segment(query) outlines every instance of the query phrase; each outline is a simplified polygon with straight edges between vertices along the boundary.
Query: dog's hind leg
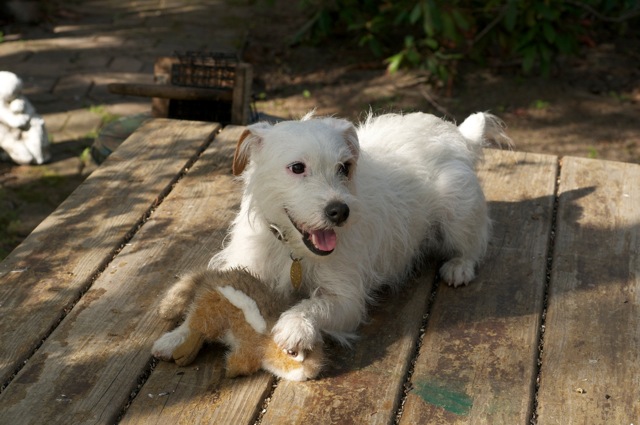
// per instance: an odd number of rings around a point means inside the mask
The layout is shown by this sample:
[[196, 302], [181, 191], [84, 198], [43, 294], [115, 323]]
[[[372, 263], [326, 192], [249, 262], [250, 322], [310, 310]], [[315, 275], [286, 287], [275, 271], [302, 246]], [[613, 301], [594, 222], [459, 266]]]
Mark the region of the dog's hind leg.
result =
[[456, 199], [452, 199], [449, 205], [445, 207], [444, 219], [440, 221], [440, 228], [442, 240], [442, 251], [449, 259], [440, 267], [440, 277], [448, 284], [455, 287], [467, 284], [475, 278], [475, 268], [486, 252], [491, 227], [485, 200], [478, 182], [475, 178], [458, 183], [467, 185], [467, 189]]

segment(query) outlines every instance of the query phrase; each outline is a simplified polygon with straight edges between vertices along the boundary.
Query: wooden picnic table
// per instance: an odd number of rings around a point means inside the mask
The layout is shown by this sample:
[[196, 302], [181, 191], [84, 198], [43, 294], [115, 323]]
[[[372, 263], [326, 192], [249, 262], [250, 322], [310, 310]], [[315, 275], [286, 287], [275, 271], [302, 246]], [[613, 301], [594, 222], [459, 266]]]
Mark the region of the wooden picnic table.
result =
[[156, 309], [163, 293], [181, 274], [204, 266], [221, 244], [240, 201], [240, 183], [231, 176], [231, 157], [242, 128], [208, 123], [158, 119], [147, 122], [131, 136], [0, 265], [0, 424], [186, 423], [227, 424], [455, 424], [631, 424], [640, 422], [640, 165], [488, 149], [480, 173], [495, 227], [487, 256], [471, 286], [454, 289], [438, 282], [432, 265], [428, 265], [398, 294], [384, 294], [382, 303], [371, 308], [371, 320], [359, 330], [361, 337], [350, 350], [328, 342], [329, 363], [319, 379], [303, 383], [278, 381], [266, 373], [229, 380], [222, 378], [223, 347], [209, 346], [192, 365], [183, 368], [151, 358], [151, 343], [172, 326], [159, 318]]

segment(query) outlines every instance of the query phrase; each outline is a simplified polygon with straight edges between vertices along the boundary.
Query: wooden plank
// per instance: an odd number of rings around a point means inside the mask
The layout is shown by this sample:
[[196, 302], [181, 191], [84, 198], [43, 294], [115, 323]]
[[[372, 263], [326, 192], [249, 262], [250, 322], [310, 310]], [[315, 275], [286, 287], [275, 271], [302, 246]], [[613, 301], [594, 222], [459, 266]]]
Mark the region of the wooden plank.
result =
[[251, 123], [251, 112], [250, 108], [251, 96], [251, 91], [253, 79], [253, 73], [251, 65], [244, 63], [240, 63], [236, 68], [236, 75], [234, 84], [232, 100], [231, 121], [234, 124], [247, 125]]
[[478, 277], [469, 286], [455, 289], [443, 284], [439, 286], [411, 381], [412, 389], [408, 392], [400, 424], [436, 423], [525, 424], [529, 420], [535, 387], [537, 352], [540, 318], [543, 307], [547, 250], [552, 221], [557, 164], [557, 157], [531, 154], [488, 150], [486, 163], [480, 173], [494, 224], [493, 234], [485, 262], [480, 266]]
[[124, 425], [157, 423], [162, 424], [222, 424], [237, 425], [254, 423], [264, 400], [271, 389], [274, 379], [270, 374], [261, 372], [248, 377], [229, 379], [223, 378], [224, 362], [224, 348], [219, 346], [205, 346], [194, 363], [183, 368], [167, 362], [162, 362], [158, 364], [136, 398], [130, 405], [120, 423]]
[[[253, 424], [266, 395], [271, 389], [273, 378], [270, 374], [260, 373], [247, 378], [227, 379], [222, 378], [223, 361], [221, 348], [206, 347], [192, 365], [183, 369], [170, 362], [160, 362], [149, 377], [136, 398], [132, 402], [122, 419], [121, 424], [178, 423]], [[168, 257], [185, 258], [189, 265], [179, 266], [179, 271], [192, 270], [196, 267], [190, 263], [197, 259], [200, 267], [205, 266], [213, 253], [212, 247], [218, 249], [228, 226], [239, 206], [241, 191], [239, 185], [230, 174], [226, 173], [217, 176], [209, 181], [201, 191], [207, 193], [209, 205], [198, 206], [191, 203], [203, 196], [176, 188], [175, 194], [182, 199], [188, 199], [190, 206], [198, 211], [208, 211], [190, 220], [189, 234], [201, 234], [204, 238], [211, 230], [198, 230], [197, 227], [216, 225], [214, 242], [202, 243], [198, 250], [186, 245], [181, 251], [174, 246], [166, 248]], [[226, 151], [203, 157], [185, 179], [185, 185], [189, 187], [201, 184], [209, 169], [216, 167], [229, 170], [234, 147], [244, 127], [227, 127], [216, 139], [226, 146]], [[157, 212], [164, 213], [163, 207], [173, 201], [170, 196]], [[160, 335], [156, 332], [146, 348], [149, 353], [151, 344]], [[152, 316], [158, 320], [154, 312]]]
[[[159, 362], [122, 418], [121, 424], [141, 424], [156, 423], [177, 424], [181, 423], [252, 424], [257, 416], [260, 408], [273, 383], [273, 377], [266, 373], [259, 373], [247, 378], [226, 379], [222, 376], [223, 354], [221, 347], [206, 347], [190, 367], [183, 368], [168, 362]], [[224, 150], [219, 152], [207, 152], [156, 213], [159, 219], [165, 216], [170, 217], [186, 203], [197, 215], [178, 228], [171, 228], [171, 234], [187, 233], [191, 235], [199, 235], [197, 245], [187, 238], [184, 244], [173, 243], [164, 247], [162, 255], [165, 260], [164, 269], [161, 264], [153, 270], [154, 280], [162, 280], [167, 284], [175, 274], [205, 266], [217, 248], [221, 246], [229, 224], [240, 206], [241, 186], [229, 173], [235, 145], [245, 127], [227, 126], [216, 139], [217, 144], [224, 145]], [[161, 321], [155, 311], [155, 307], [149, 307], [156, 331], [149, 336], [145, 349], [148, 356], [154, 341], [171, 327]], [[213, 167], [229, 171], [211, 178], [203, 178]], [[194, 184], [201, 186], [198, 192], [184, 190], [184, 186], [190, 186]], [[168, 285], [164, 285], [163, 290], [156, 295], [155, 301], [159, 302]], [[175, 270], [167, 274], [167, 262], [172, 263]]]
[[[238, 187], [230, 175], [230, 164], [238, 134], [231, 131], [233, 139], [225, 139], [226, 132], [221, 133], [189, 172], [95, 281], [90, 288], [0, 396], [0, 410], [5, 423], [114, 423], [150, 361], [150, 348], [153, 341], [167, 330], [167, 324], [157, 317], [156, 307], [162, 295], [177, 273], [205, 265], [213, 250], [219, 246], [225, 234], [227, 225], [238, 205]], [[179, 155], [182, 149], [168, 152], [161, 149], [152, 153], [148, 160], [163, 163], [165, 155]], [[188, 124], [176, 123], [187, 141], [193, 136]], [[120, 206], [114, 204], [101, 214], [109, 216], [120, 213]], [[164, 125], [155, 135], [175, 134], [170, 125]], [[140, 164], [144, 172], [155, 176], [164, 172]], [[187, 145], [184, 150], [194, 151]]]
[[168, 125], [168, 120], [151, 120], [128, 139], [49, 217], [40, 224], [23, 243], [12, 252], [0, 265], [0, 366], [0, 385], [5, 385], [14, 373], [55, 326], [90, 283], [93, 276], [110, 261], [114, 253], [158, 199], [172, 184], [183, 169], [209, 141], [208, 136], [219, 128], [218, 124], [185, 122]]
[[329, 369], [318, 380], [301, 383], [297, 382], [281, 381], [274, 392], [261, 424], [334, 424], [338, 423], [353, 424], [388, 424], [394, 420], [410, 363], [414, 353], [424, 314], [431, 293], [435, 267], [431, 266], [399, 294], [391, 294], [372, 310], [370, 321], [358, 331], [359, 338], [353, 350], [333, 346], [329, 351], [334, 353]]
[[228, 89], [207, 88], [199, 87], [189, 87], [166, 85], [156, 84], [110, 83], [107, 87], [111, 93], [146, 97], [153, 97], [176, 100], [195, 100], [218, 101], [224, 101], [231, 102], [234, 96], [233, 91]]
[[640, 184], [640, 165], [565, 157], [563, 161], [560, 188], [556, 237], [543, 351], [539, 397], [539, 424], [563, 423], [616, 424], [638, 423], [640, 416]]

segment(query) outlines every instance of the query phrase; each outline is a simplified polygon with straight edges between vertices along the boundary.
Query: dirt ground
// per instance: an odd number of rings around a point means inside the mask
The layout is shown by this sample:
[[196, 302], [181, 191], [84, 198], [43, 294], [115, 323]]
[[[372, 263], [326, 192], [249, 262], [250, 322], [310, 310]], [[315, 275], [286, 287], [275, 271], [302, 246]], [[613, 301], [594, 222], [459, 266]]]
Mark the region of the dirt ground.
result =
[[[640, 163], [640, 31], [583, 48], [579, 57], [561, 60], [549, 78], [521, 76], [515, 66], [496, 66], [485, 70], [471, 64], [462, 64], [450, 92], [432, 86], [423, 72], [416, 71], [388, 74], [381, 60], [371, 57], [365, 49], [356, 47], [348, 40], [336, 40], [320, 45], [291, 45], [287, 42], [305, 21], [304, 14], [292, 7], [262, 8], [253, 21], [243, 53], [244, 59], [254, 66], [254, 87], [258, 112], [285, 118], [296, 118], [315, 108], [318, 114], [333, 114], [358, 121], [369, 109], [377, 113], [421, 110], [461, 122], [470, 112], [489, 111], [503, 118], [516, 150], [559, 155], [570, 155]], [[68, 157], [75, 161], [59, 161], [50, 165], [51, 175], [30, 179], [31, 168], [0, 163], [0, 260], [4, 257], [86, 177], [93, 168], [83, 153], [92, 140], [82, 138], [68, 146]], [[75, 167], [72, 173], [65, 173], [65, 168]]]
[[461, 122], [468, 114], [479, 111], [490, 111], [505, 120], [516, 150], [562, 155], [570, 155], [640, 163], [640, 31], [590, 47], [584, 45], [578, 57], [561, 60], [549, 78], [520, 76], [517, 66], [501, 66], [489, 69], [480, 69], [471, 64], [463, 64], [450, 93], [427, 84], [427, 76], [418, 71], [389, 75], [380, 61], [367, 55], [366, 49], [351, 48], [349, 40], [338, 40], [318, 46], [303, 46], [287, 47], [286, 42], [304, 22], [304, 17], [283, 8], [275, 20], [271, 14], [257, 21], [252, 31], [245, 55], [255, 68], [257, 94], [264, 93], [266, 100], [258, 103], [258, 110], [280, 116], [299, 116], [316, 107], [319, 114], [333, 114], [358, 120], [370, 108], [375, 112], [421, 110]]

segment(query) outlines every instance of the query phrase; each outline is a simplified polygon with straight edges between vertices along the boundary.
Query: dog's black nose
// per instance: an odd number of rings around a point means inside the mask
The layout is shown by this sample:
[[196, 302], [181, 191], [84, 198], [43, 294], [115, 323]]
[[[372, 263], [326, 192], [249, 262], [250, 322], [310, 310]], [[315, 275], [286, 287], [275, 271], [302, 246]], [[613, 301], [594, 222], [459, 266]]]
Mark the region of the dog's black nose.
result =
[[333, 201], [328, 204], [325, 208], [325, 214], [328, 219], [333, 223], [339, 226], [343, 224], [349, 216], [350, 211], [348, 205], [342, 202], [337, 201]]

